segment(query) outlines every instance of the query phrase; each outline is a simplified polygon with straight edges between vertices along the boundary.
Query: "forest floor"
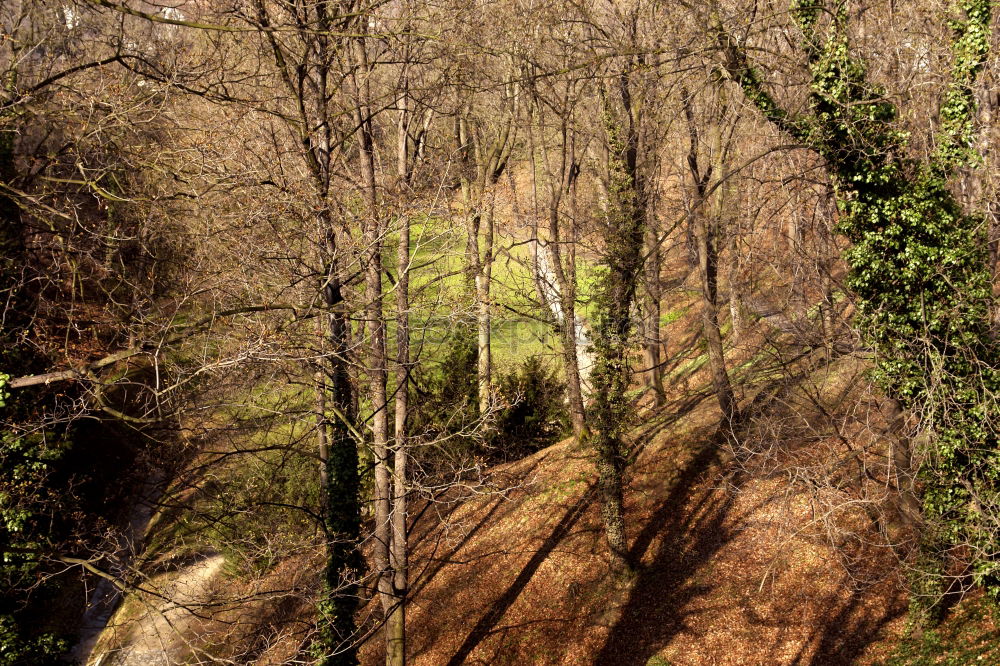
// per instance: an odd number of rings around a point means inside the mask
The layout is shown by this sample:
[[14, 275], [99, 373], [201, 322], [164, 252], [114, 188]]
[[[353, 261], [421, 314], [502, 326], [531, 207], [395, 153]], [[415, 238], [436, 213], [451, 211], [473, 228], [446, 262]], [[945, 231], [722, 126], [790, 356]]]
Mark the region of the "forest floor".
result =
[[[782, 327], [761, 322], [726, 352], [748, 422], [734, 446], [720, 435], [721, 412], [709, 387], [709, 375], [693, 317], [681, 317], [672, 331], [667, 403], [657, 409], [639, 397], [626, 496], [626, 520], [635, 574], [628, 576], [610, 574], [591, 453], [570, 438], [515, 462], [492, 468], [485, 485], [457, 486], [414, 508], [407, 652], [415, 666], [578, 664], [645, 666], [722, 665], [1000, 663], [994, 625], [971, 610], [950, 639], [949, 629], [909, 637], [903, 567], [864, 508], [892, 494], [870, 495], [845, 473], [839, 486], [818, 484], [833, 471], [849, 469], [861, 449], [877, 454], [886, 419], [863, 378], [868, 361], [856, 354], [778, 344], [766, 336], [789, 337]], [[147, 584], [170, 598], [177, 589], [191, 610], [133, 594], [120, 609], [94, 657], [109, 663], [303, 663], [300, 648], [312, 627], [322, 551], [312, 547], [275, 563], [253, 580], [242, 580], [217, 554], [204, 552], [151, 576]], [[363, 665], [384, 663], [376, 602], [370, 599], [358, 615], [368, 638], [360, 650]], [[970, 661], [940, 661], [954, 637], [969, 646]], [[175, 546], [168, 542], [151, 562], [170, 562]], [[684, 314], [692, 307], [683, 294], [667, 311]]]
[[[455, 488], [418, 508], [411, 530], [412, 597], [408, 612], [408, 653], [416, 666], [571, 664], [662, 666], [733, 664], [937, 664], [998, 663], [1000, 641], [991, 612], [963, 601], [950, 624], [909, 638], [903, 572], [892, 550], [865, 542], [865, 515], [849, 509], [831, 521], [823, 492], [772, 455], [769, 465], [753, 467], [719, 438], [720, 410], [707, 390], [688, 391], [684, 385], [704, 386], [704, 367], [685, 379], [675, 375], [677, 394], [661, 409], [645, 406], [630, 442], [635, 453], [626, 494], [626, 517], [636, 573], [628, 577], [611, 575], [596, 493], [592, 455], [571, 439], [490, 471], [487, 487]], [[322, 552], [305, 551], [277, 563], [264, 575], [248, 582], [233, 573], [218, 554], [203, 553], [151, 576], [145, 585], [163, 597], [129, 595], [90, 662], [104, 664], [199, 663], [279, 664], [303, 663], [299, 649], [310, 630]], [[856, 409], [856, 397], [838, 402], [866, 364], [848, 354], [806, 376], [824, 408]], [[369, 635], [360, 654], [365, 666], [384, 662], [375, 602], [370, 599], [359, 615]], [[781, 411], [745, 394], [742, 404], [765, 412]], [[774, 442], [756, 438], [758, 447], [780, 444], [777, 430]], [[782, 402], [795, 402], [794, 391], [785, 391]]]
[[[844, 553], [814, 528], [810, 493], [779, 478], [745, 478], [724, 461], [726, 456], [715, 445], [719, 414], [713, 399], [697, 396], [649, 417], [634, 439], [638, 450], [626, 496], [632, 558], [640, 563], [635, 576], [622, 579], [610, 574], [589, 455], [569, 440], [495, 471], [497, 485], [508, 490], [427, 511], [414, 529], [414, 594], [409, 616], [410, 652], [415, 664], [456, 666], [460, 664], [829, 664], [872, 663], [886, 657], [904, 629], [906, 604], [894, 559], [885, 555], [847, 564]], [[363, 650], [365, 665], [380, 662], [381, 647], [373, 640]]]

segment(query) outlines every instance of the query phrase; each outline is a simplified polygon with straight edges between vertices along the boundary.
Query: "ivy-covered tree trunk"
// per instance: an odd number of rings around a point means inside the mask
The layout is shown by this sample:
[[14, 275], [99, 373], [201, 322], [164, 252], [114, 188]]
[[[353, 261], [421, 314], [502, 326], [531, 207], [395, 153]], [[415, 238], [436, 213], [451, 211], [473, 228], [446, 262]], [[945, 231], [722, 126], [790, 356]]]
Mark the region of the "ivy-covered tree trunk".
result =
[[[810, 114], [793, 117], [769, 93], [744, 53], [717, 22], [720, 47], [726, 55], [726, 67], [750, 101], [774, 124], [816, 150], [827, 161], [841, 215], [839, 229], [853, 244], [846, 256], [850, 271], [846, 285], [855, 293], [858, 326], [875, 351], [875, 376], [884, 391], [906, 410], [917, 410], [931, 439], [920, 473], [925, 525], [921, 563], [933, 569], [945, 550], [963, 547], [975, 579], [997, 594], [1000, 563], [996, 555], [1000, 542], [1000, 459], [996, 402], [1000, 387], [998, 346], [989, 321], [993, 303], [985, 228], [981, 219], [963, 211], [947, 186], [956, 169], [973, 162], [974, 83], [989, 50], [990, 0], [961, 0], [962, 17], [951, 22], [954, 32], [951, 80], [940, 108], [940, 129], [935, 153], [921, 162], [907, 157], [906, 134], [895, 127], [897, 112], [882, 90], [867, 80], [865, 65], [850, 53], [847, 3], [793, 0], [792, 7], [812, 76]], [[929, 570], [913, 591], [933, 604], [937, 577]]]
[[325, 92], [342, 47], [322, 37], [336, 22], [334, 6], [314, 0], [302, 5], [303, 15], [319, 28], [315, 33], [305, 30], [296, 37], [304, 43], [303, 51], [317, 54], [315, 63], [308, 66], [300, 61], [295, 73], [310, 80], [310, 86], [297, 85], [288, 65], [298, 60], [292, 41], [277, 40], [266, 3], [256, 0], [252, 5], [258, 21], [257, 27], [265, 38], [288, 99], [295, 100], [299, 117], [287, 127], [298, 134], [302, 148], [302, 159], [312, 178], [314, 202], [318, 209], [318, 225], [323, 266], [321, 292], [326, 312], [325, 368], [318, 384], [320, 457], [325, 457], [322, 478], [322, 513], [326, 542], [324, 584], [318, 604], [317, 635], [312, 648], [321, 666], [356, 666], [358, 639], [355, 621], [364, 562], [358, 548], [361, 538], [361, 491], [358, 448], [360, 444], [358, 394], [351, 371], [352, 344], [350, 323], [352, 318], [344, 294], [348, 277], [350, 239], [344, 225], [334, 222], [331, 183], [334, 137], [330, 115], [337, 112], [330, 108]]
[[628, 74], [621, 74], [618, 83], [619, 100], [617, 106], [604, 94], [604, 122], [608, 146], [608, 203], [606, 217], [602, 224], [605, 247], [602, 262], [606, 268], [597, 298], [597, 311], [593, 333], [594, 367], [591, 377], [594, 398], [589, 416], [590, 442], [596, 454], [602, 517], [615, 568], [627, 570], [632, 568], [628, 553], [623, 510], [623, 487], [628, 454], [624, 437], [627, 430], [630, 407], [627, 396], [632, 376], [629, 360], [633, 324], [631, 312], [643, 263], [642, 253], [645, 224], [644, 190], [637, 166], [638, 138], [632, 114]]
[[[328, 392], [334, 415], [327, 419], [325, 408], [321, 414], [321, 440], [327, 444], [324, 480], [324, 522], [327, 539], [327, 556], [324, 591], [320, 606], [317, 646], [323, 666], [352, 666], [357, 663], [354, 615], [358, 604], [358, 581], [361, 575], [362, 561], [357, 546], [360, 540], [361, 522], [359, 463], [356, 436], [352, 430], [357, 422], [356, 403], [347, 361], [350, 350], [348, 335], [348, 318], [344, 306], [335, 245], [331, 250], [332, 259], [323, 288], [324, 300], [328, 309], [329, 361], [328, 377], [321, 385], [321, 391]], [[325, 397], [320, 404], [326, 405]]]

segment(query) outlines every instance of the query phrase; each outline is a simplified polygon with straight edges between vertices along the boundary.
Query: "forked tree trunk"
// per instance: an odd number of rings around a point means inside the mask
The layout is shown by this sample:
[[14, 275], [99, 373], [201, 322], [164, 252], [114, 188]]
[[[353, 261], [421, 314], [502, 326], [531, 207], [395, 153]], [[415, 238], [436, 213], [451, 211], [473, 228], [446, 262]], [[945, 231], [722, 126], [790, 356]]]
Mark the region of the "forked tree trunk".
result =
[[466, 270], [471, 282], [477, 331], [477, 391], [480, 416], [488, 414], [492, 405], [491, 305], [490, 300], [491, 277], [494, 258], [494, 215], [492, 202], [487, 201], [490, 191], [505, 170], [513, 148], [514, 108], [517, 92], [506, 91], [509, 113], [488, 148], [477, 141], [467, 120], [463, 116], [456, 121], [456, 140], [464, 165], [461, 181], [462, 196], [466, 209]]
[[[711, 165], [704, 173], [699, 167], [698, 153], [699, 137], [689, 95], [683, 90], [685, 116], [688, 123], [690, 142], [688, 161], [695, 195], [693, 204], [696, 208], [691, 216], [692, 229], [696, 247], [702, 307], [702, 330], [707, 350], [714, 388], [725, 422], [731, 424], [736, 415], [737, 407], [726, 366], [723, 343], [718, 316], [718, 269], [721, 220], [724, 213], [726, 184], [722, 184], [710, 193], [709, 188], [712, 177], [721, 178], [725, 172], [725, 148], [723, 140], [722, 119], [725, 114], [725, 102], [721, 101], [721, 109], [709, 124], [709, 146]], [[718, 83], [718, 93], [722, 96], [722, 85]]]

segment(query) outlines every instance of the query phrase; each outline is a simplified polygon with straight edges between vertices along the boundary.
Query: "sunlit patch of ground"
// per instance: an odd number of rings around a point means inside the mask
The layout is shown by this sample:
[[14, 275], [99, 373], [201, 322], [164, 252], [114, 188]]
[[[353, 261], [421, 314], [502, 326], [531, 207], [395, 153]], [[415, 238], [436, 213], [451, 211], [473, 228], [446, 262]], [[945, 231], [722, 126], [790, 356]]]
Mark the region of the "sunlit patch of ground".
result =
[[[778, 476], [751, 479], [720, 460], [713, 436], [719, 415], [712, 399], [701, 399], [651, 418], [637, 434], [641, 450], [632, 468], [626, 508], [633, 554], [641, 564], [635, 577], [623, 580], [610, 575], [593, 483], [593, 465], [586, 452], [567, 441], [500, 470], [514, 488], [505, 494], [470, 499], [441, 517], [431, 514], [414, 529], [415, 592], [410, 612], [410, 652], [416, 664], [820, 664], [871, 663], [902, 630], [905, 605], [891, 554], [876, 550], [845, 565], [845, 558], [815, 525], [814, 503], [808, 493]], [[365, 664], [378, 664], [382, 653], [377, 637], [362, 650]]]

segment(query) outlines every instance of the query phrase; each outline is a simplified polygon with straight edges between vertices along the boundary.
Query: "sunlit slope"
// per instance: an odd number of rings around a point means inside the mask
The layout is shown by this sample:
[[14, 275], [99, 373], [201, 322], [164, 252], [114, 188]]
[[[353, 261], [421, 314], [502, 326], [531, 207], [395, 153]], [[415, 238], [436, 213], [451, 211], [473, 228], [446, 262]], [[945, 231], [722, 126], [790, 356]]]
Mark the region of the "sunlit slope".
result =
[[[635, 577], [621, 581], [609, 575], [590, 457], [569, 440], [495, 472], [496, 487], [508, 489], [429, 509], [413, 528], [415, 592], [410, 613], [410, 650], [416, 664], [717, 664], [869, 663], [886, 655], [905, 624], [905, 604], [895, 558], [885, 549], [857, 542], [869, 529], [864, 515], [844, 505], [837, 516], [817, 515], [835, 506], [814, 487], [789, 477], [786, 460], [776, 459], [769, 471], [736, 458], [718, 435], [719, 413], [712, 396], [697, 394], [679, 399], [659, 412], [644, 414], [632, 441], [637, 452], [626, 497], [632, 555], [641, 564]], [[846, 357], [803, 379], [825, 399], [840, 399], [839, 389], [856, 377], [858, 361]], [[377, 639], [364, 649], [365, 664], [377, 664], [382, 657]], [[781, 403], [786, 404], [807, 388], [786, 388]], [[763, 401], [755, 407], [763, 412], [776, 407]], [[851, 409], [854, 402], [840, 400], [841, 409]]]

